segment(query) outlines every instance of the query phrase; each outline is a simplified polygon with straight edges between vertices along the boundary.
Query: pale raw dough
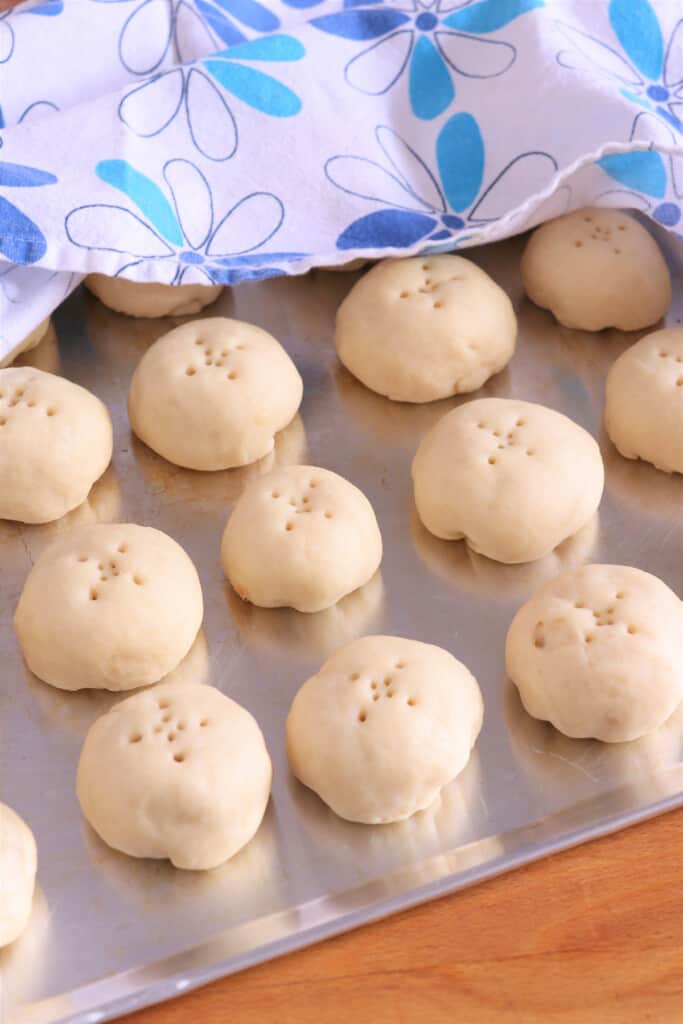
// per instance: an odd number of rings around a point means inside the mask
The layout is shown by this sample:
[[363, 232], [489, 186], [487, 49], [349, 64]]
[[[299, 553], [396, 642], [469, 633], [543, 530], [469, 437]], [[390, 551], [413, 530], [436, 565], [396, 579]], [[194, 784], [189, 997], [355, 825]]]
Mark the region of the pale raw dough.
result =
[[114, 311], [137, 317], [154, 318], [158, 317], [191, 315], [200, 312], [203, 308], [216, 300], [223, 289], [220, 285], [183, 284], [172, 285], [149, 282], [136, 282], [95, 273], [86, 277], [84, 284], [103, 304]]
[[604, 470], [599, 447], [589, 433], [559, 412], [533, 403], [515, 400], [488, 398], [465, 403], [444, 416], [422, 440], [412, 466], [416, 506], [422, 522], [433, 535], [448, 540], [464, 539], [473, 550], [499, 562], [511, 564], [533, 561], [544, 556], [590, 521], [600, 503], [604, 481]]
[[85, 501], [92, 486], [109, 465], [112, 453], [112, 424], [106, 406], [90, 392], [68, 380], [30, 367], [10, 367], [0, 371], [0, 519], [9, 519], [27, 523], [43, 523], [58, 519]]
[[483, 723], [483, 702], [477, 682], [465, 666], [440, 647], [398, 637], [370, 636], [356, 640], [335, 652], [301, 688], [293, 701], [286, 724], [287, 753], [292, 772], [340, 816], [370, 825], [402, 820], [432, 804], [441, 789], [464, 769]]
[[189, 684], [166, 683], [123, 700], [94, 722], [85, 739], [78, 768], [77, 795], [85, 818], [107, 845], [134, 857], [167, 858], [179, 869], [211, 870], [237, 853], [256, 833], [264, 815], [271, 788], [272, 766], [260, 727], [248, 711], [212, 687]]
[[133, 430], [148, 446], [171, 462], [183, 467], [200, 470], [221, 470], [251, 463], [272, 452], [276, 433], [284, 429], [295, 416], [302, 398], [303, 384], [295, 365], [280, 344], [267, 332], [253, 325], [225, 318], [209, 318], [182, 325], [169, 332], [148, 349], [134, 373], [129, 394], [129, 414]]
[[370, 389], [397, 401], [423, 403], [477, 389], [507, 364], [514, 352], [517, 330], [516, 316], [507, 294], [477, 265], [459, 256], [440, 255], [381, 261], [355, 284], [337, 312], [335, 342], [340, 360], [349, 371]]
[[651, 463], [663, 471], [683, 473], [683, 326], [655, 332], [643, 338], [619, 357], [609, 371], [606, 387], [605, 426], [612, 441], [622, 455], [631, 459], [639, 458]]
[[519, 691], [528, 714], [552, 724], [570, 738], [594, 738], [608, 742], [631, 741], [652, 731], [668, 719], [683, 697], [683, 603], [660, 579], [633, 567], [612, 565], [590, 565], [552, 580], [518, 611], [508, 631], [506, 647], [506, 669]]
[[23, 655], [31, 671], [47, 683], [67, 691], [88, 688], [121, 691], [155, 683], [178, 666], [193, 645], [203, 618], [202, 588], [194, 565], [183, 549], [167, 535], [155, 529], [129, 524], [97, 524], [77, 528], [59, 537], [39, 557], [26, 580], [15, 615], [15, 627]]
[[594, 331], [612, 327], [627, 331], [645, 328], [657, 322], [667, 311], [671, 302], [671, 284], [668, 268], [659, 247], [647, 230], [636, 220], [620, 210], [605, 208], [585, 208], [545, 223], [534, 231], [526, 246], [521, 263], [522, 280], [528, 296], [538, 306], [549, 309], [557, 320], [566, 327]]
[[31, 914], [37, 866], [37, 852], [35, 840], [29, 826], [7, 805], [0, 803], [0, 948], [14, 942], [23, 931]]
[[289, 606], [303, 612], [317, 612], [329, 607], [370, 580], [379, 566], [382, 555], [382, 540], [373, 509], [365, 495], [346, 479], [325, 469], [307, 466], [291, 466], [252, 481], [237, 502], [228, 521], [222, 540], [221, 559], [225, 574], [238, 594], [255, 605], [266, 607]]
[[49, 329], [50, 323], [49, 316], [24, 338], [22, 342], [13, 349], [10, 354], [3, 359], [0, 359], [0, 369], [7, 367], [20, 355], [29, 351], [37, 347], [43, 339]]

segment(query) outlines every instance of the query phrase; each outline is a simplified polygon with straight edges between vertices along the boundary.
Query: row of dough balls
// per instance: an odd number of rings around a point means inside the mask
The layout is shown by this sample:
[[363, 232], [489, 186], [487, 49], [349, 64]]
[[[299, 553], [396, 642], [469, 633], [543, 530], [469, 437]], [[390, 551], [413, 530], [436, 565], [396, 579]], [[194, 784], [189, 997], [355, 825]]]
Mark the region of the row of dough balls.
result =
[[[182, 467], [204, 470], [220, 470], [253, 463], [273, 450], [275, 435], [290, 423], [299, 408], [303, 391], [302, 379], [289, 356], [272, 336], [255, 326], [220, 317], [183, 324], [149, 347], [133, 375], [129, 396], [129, 413], [133, 431], [156, 452]], [[108, 409], [99, 399], [77, 384], [29, 366], [0, 369], [0, 517], [32, 524], [56, 520], [82, 503], [111, 460], [113, 445], [112, 424]]]
[[[85, 818], [108, 846], [135, 857], [170, 859], [177, 868], [208, 870], [235, 855], [258, 831], [271, 793], [272, 765], [261, 730], [249, 712], [213, 687], [167, 682], [127, 698], [93, 723], [83, 745], [77, 773], [77, 795]], [[429, 806], [466, 765], [483, 724], [483, 700], [476, 679], [449, 652], [432, 645], [396, 637], [372, 636], [359, 639], [336, 651], [295, 695], [286, 723], [286, 751], [292, 773], [342, 818], [371, 825], [400, 821]], [[530, 716], [549, 722], [569, 737], [590, 737], [609, 742], [632, 741], [664, 724], [683, 698], [683, 603], [659, 578], [627, 566], [590, 565], [552, 580], [518, 610], [508, 631], [505, 656], [507, 670]], [[0, 947], [16, 938], [28, 920], [36, 874], [36, 845], [29, 828], [7, 806], [0, 807]]]
[[[261, 824], [272, 790], [272, 764], [261, 730], [251, 713], [213, 687], [169, 681], [126, 698], [94, 722], [87, 733], [79, 760], [76, 789], [83, 816], [106, 844], [133, 857], [169, 859], [175, 867], [191, 870], [210, 870], [232, 857], [252, 839]], [[337, 651], [297, 693], [287, 720], [287, 754], [294, 775], [319, 794], [337, 814], [353, 821], [376, 824], [402, 820], [429, 806], [466, 765], [483, 723], [483, 702], [476, 679], [448, 652], [435, 646], [399, 637], [364, 637]], [[29, 921], [37, 866], [36, 842], [28, 826], [8, 806], [0, 806], [0, 948], [15, 940]]]

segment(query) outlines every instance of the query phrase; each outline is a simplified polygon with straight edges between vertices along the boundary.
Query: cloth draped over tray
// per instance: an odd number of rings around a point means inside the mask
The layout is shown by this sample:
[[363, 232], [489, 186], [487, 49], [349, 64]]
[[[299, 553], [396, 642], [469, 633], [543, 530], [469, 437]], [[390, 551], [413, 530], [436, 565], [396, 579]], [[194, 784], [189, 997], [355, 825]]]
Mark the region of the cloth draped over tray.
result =
[[91, 271], [139, 281], [233, 283], [368, 257], [459, 249], [512, 235], [568, 210], [590, 204], [634, 207], [680, 236], [683, 232], [683, 8], [667, 0], [253, 0], [31, 0], [0, 16], [0, 360]]

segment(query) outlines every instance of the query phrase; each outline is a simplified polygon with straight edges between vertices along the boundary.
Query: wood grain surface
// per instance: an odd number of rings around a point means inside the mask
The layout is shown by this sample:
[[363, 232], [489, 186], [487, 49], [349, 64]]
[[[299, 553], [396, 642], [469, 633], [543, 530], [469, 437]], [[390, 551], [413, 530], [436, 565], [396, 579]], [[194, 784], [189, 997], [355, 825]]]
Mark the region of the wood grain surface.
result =
[[491, 881], [222, 980], [172, 1002], [125, 1018], [126, 1024], [225, 1024], [336, 1024], [342, 1020], [360, 1024], [595, 1024], [683, 1024], [683, 895], [680, 841], [683, 828], [683, 809], [507, 874]]

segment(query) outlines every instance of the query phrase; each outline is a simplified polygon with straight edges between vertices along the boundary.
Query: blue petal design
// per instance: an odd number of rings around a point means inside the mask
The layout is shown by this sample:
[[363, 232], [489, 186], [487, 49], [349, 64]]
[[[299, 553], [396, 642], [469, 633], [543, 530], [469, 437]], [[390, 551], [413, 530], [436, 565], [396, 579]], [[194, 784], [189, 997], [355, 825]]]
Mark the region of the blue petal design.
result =
[[440, 241], [450, 237], [450, 231], [442, 229], [435, 232], [429, 236], [429, 241]]
[[458, 29], [477, 34], [484, 34], [496, 31], [527, 12], [545, 6], [544, 0], [480, 0], [470, 6], [457, 10], [444, 19], [444, 23], [449, 27]]
[[214, 3], [243, 24], [254, 30], [262, 32], [272, 32], [280, 27], [280, 19], [264, 5], [254, 0], [213, 0]]
[[0, 235], [0, 252], [12, 263], [25, 265], [35, 263], [45, 254], [47, 247], [45, 238], [36, 224], [2, 196], [0, 196], [0, 224], [2, 228]]
[[672, 227], [679, 223], [681, 219], [681, 209], [674, 203], [668, 201], [657, 206], [653, 212], [653, 217], [665, 226]]
[[2, 108], [0, 105], [0, 130], [4, 128], [5, 127], [5, 123], [4, 116], [2, 112]]
[[97, 164], [96, 169], [97, 176], [103, 181], [121, 191], [130, 198], [140, 211], [166, 240], [177, 247], [183, 244], [183, 236], [172, 207], [159, 188], [153, 181], [133, 168], [126, 160], [105, 160]]
[[44, 2], [38, 6], [18, 13], [52, 17], [61, 14], [63, 10], [63, 0], [44, 0]]
[[267, 265], [274, 262], [290, 262], [302, 259], [308, 254], [297, 252], [271, 252], [267, 253], [260, 252], [224, 257], [214, 258], [211, 263], [222, 267], [243, 266], [260, 266]]
[[339, 236], [336, 243], [337, 248], [343, 250], [359, 248], [395, 248], [411, 246], [430, 233], [439, 225], [434, 218], [422, 214], [398, 210], [389, 209], [371, 213], [351, 223]]
[[195, 0], [196, 7], [210, 27], [218, 36], [221, 40], [229, 46], [244, 42], [247, 37], [222, 14], [212, 5], [203, 0]]
[[421, 119], [430, 120], [438, 116], [446, 110], [454, 98], [455, 92], [448, 69], [440, 54], [430, 39], [423, 34], [418, 40], [413, 50], [410, 65], [409, 91], [411, 106], [414, 114]]
[[467, 113], [459, 113], [450, 118], [441, 130], [437, 139], [436, 148], [437, 161], [444, 191], [450, 207], [457, 212], [463, 211], [473, 203], [479, 191], [483, 179], [485, 155], [484, 144], [478, 124], [474, 117]]
[[663, 42], [658, 19], [648, 0], [610, 0], [609, 9], [610, 22], [625, 52], [641, 73], [651, 79], [659, 79], [663, 69]]
[[255, 109], [271, 116], [280, 117], [289, 117], [298, 114], [302, 105], [298, 96], [291, 90], [273, 78], [253, 68], [228, 61], [211, 59], [204, 62], [207, 71], [215, 77], [219, 84]]
[[644, 97], [638, 95], [626, 89], [621, 88], [619, 91], [624, 97], [650, 111], [654, 109], [651, 103]]
[[651, 150], [609, 154], [596, 162], [610, 177], [622, 184], [656, 198], [661, 198], [666, 194], [667, 178], [665, 165], [659, 153]]
[[390, 32], [398, 27], [407, 23], [410, 19], [408, 14], [392, 9], [373, 8], [369, 9], [357, 8], [323, 16], [312, 19], [310, 23], [317, 28], [330, 34], [348, 39], [359, 40], [372, 40]]
[[239, 60], [276, 61], [286, 62], [301, 60], [305, 55], [305, 49], [300, 41], [289, 35], [277, 34], [236, 45], [216, 56]]
[[58, 179], [51, 173], [29, 166], [5, 162], [0, 162], [0, 186], [13, 187], [37, 187], [56, 183]]

